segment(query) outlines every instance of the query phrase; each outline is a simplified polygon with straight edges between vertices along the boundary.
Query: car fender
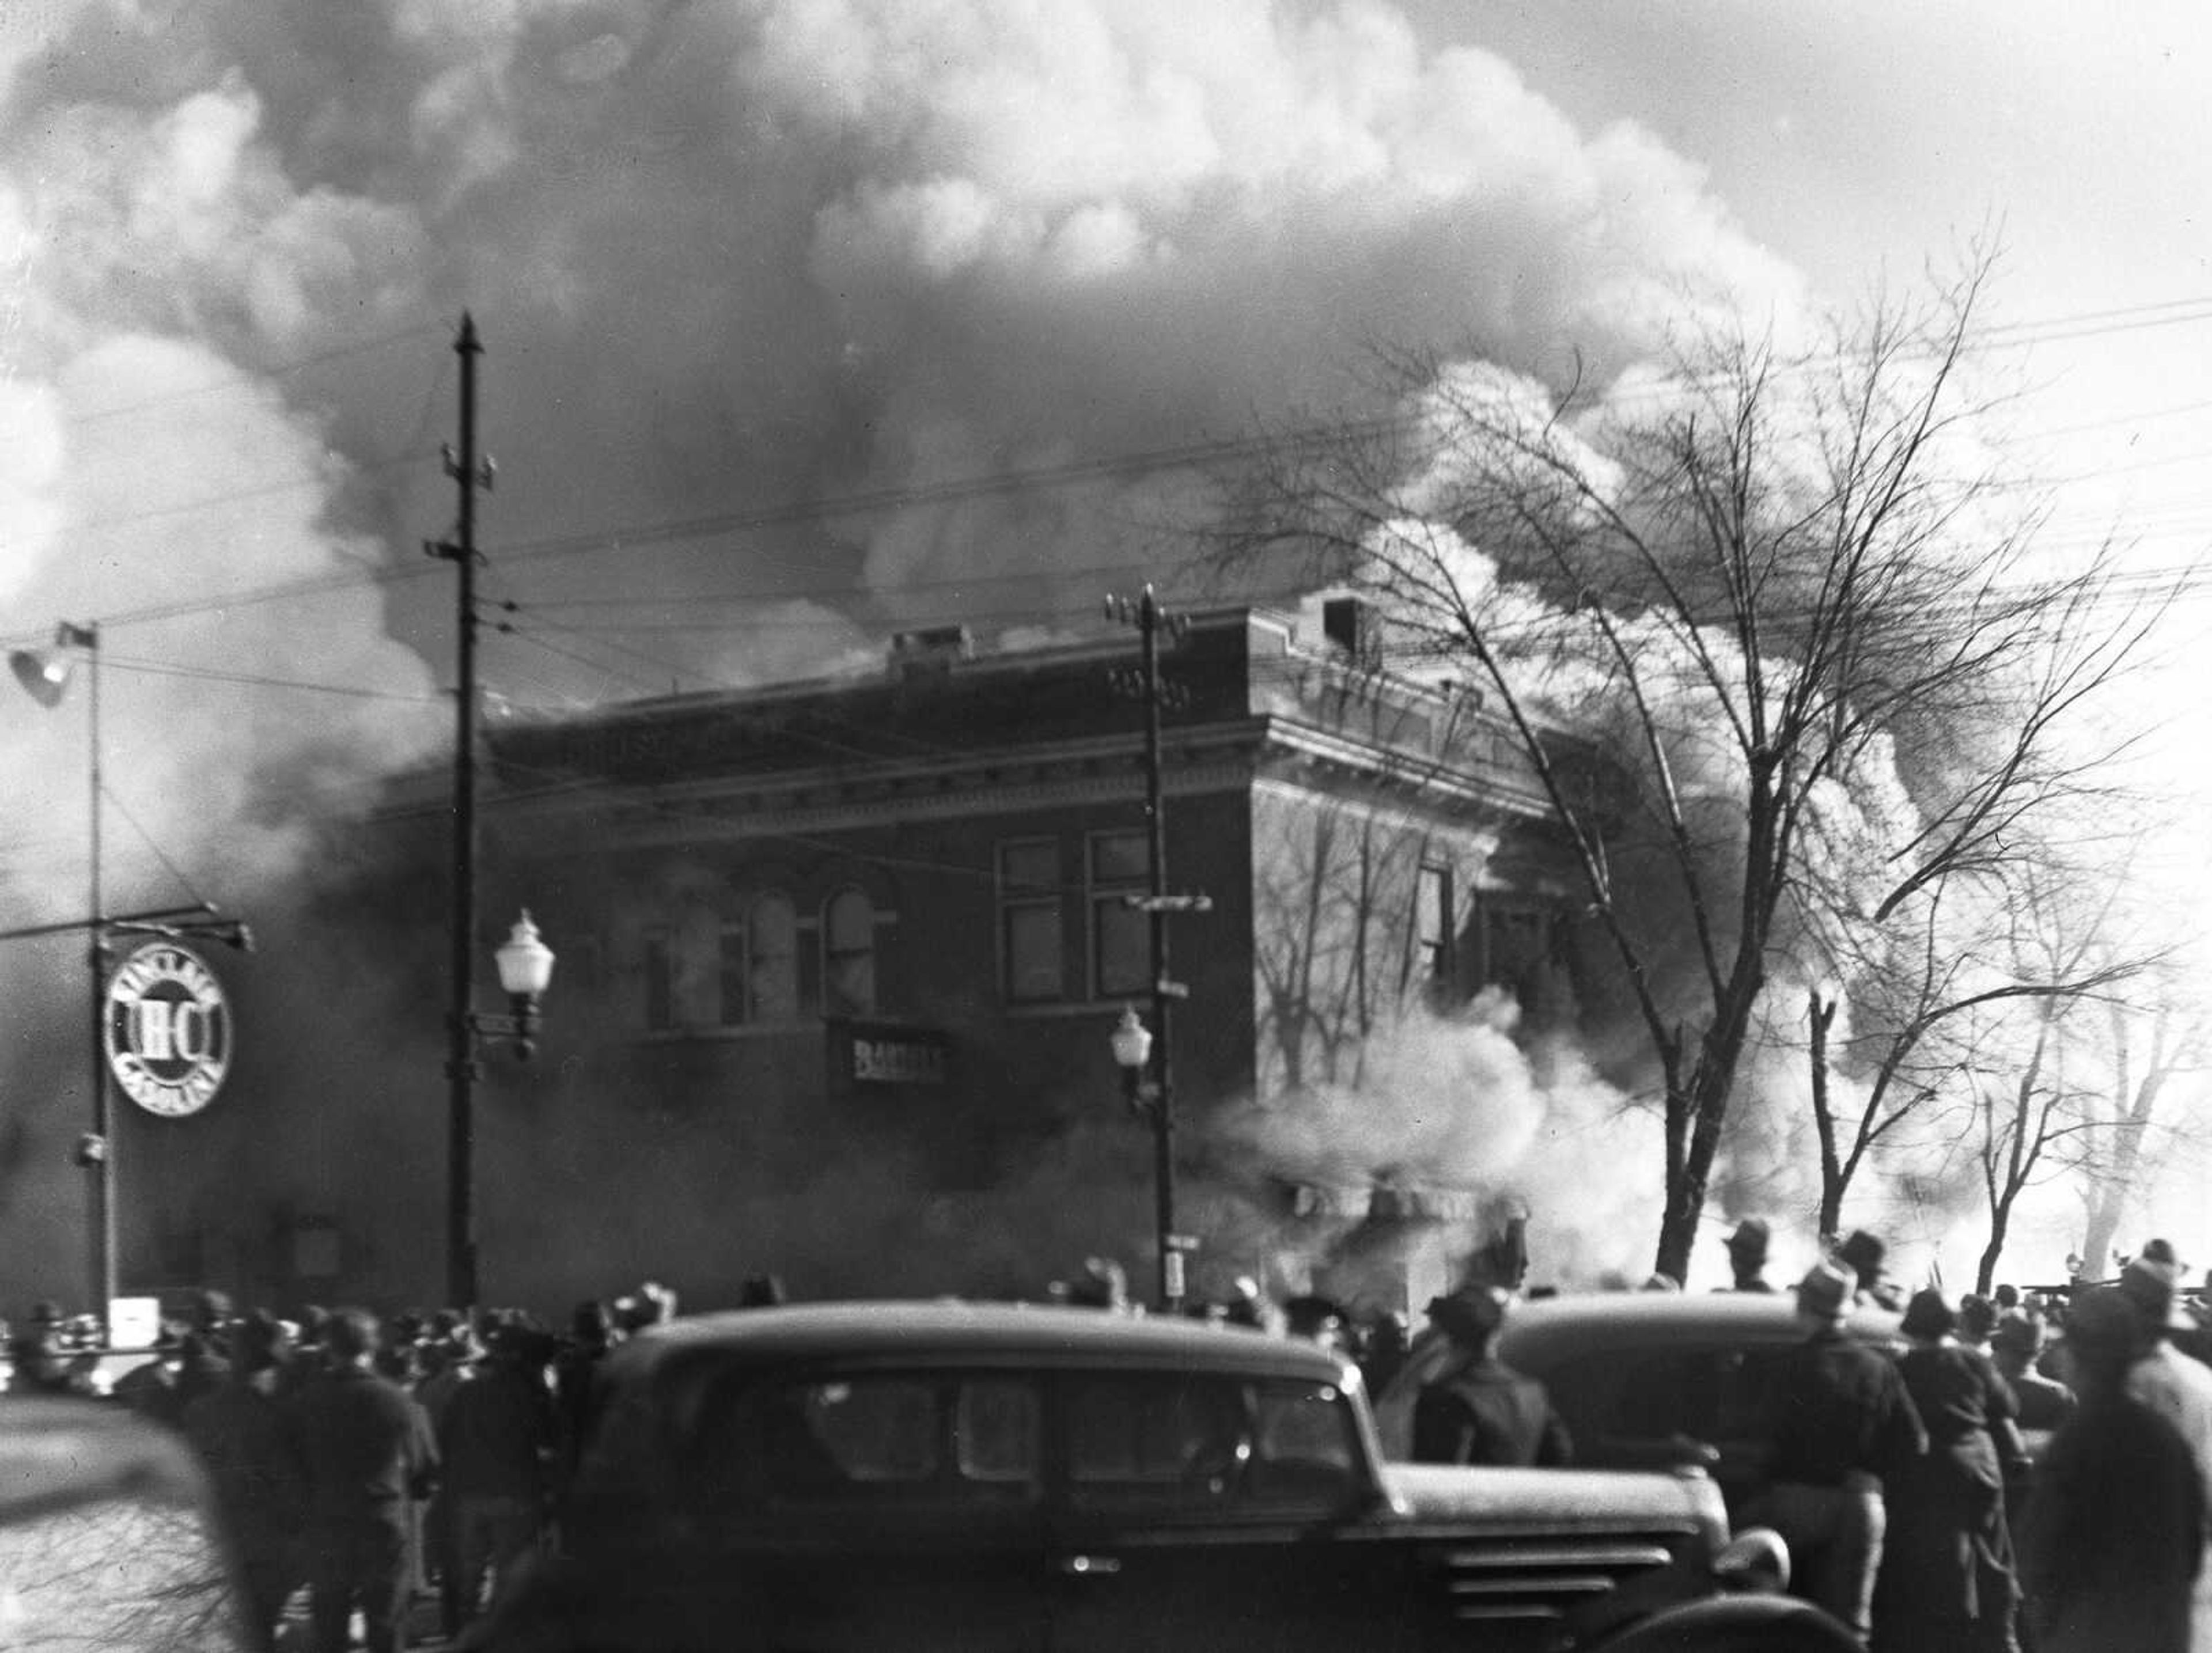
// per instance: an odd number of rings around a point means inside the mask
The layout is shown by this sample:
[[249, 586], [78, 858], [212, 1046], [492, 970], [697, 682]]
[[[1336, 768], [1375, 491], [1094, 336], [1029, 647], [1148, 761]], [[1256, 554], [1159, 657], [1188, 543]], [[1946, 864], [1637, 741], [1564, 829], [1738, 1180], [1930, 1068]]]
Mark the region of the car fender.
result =
[[1863, 1644], [1840, 1622], [1817, 1606], [1798, 1598], [1775, 1595], [1718, 1596], [1682, 1603], [1649, 1615], [1597, 1645], [1593, 1653], [1863, 1653]]

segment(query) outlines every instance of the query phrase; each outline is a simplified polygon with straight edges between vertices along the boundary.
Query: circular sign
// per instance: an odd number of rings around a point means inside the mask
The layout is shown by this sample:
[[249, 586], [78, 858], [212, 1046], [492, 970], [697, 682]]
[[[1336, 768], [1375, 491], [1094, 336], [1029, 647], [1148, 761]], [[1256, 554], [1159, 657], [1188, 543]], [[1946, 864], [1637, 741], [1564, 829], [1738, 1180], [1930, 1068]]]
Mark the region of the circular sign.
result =
[[210, 968], [196, 953], [173, 941], [143, 944], [127, 957], [109, 979], [103, 1009], [103, 1038], [108, 1065], [118, 1085], [142, 1109], [161, 1116], [181, 1117], [199, 1112], [215, 1097], [228, 1069], [232, 1044], [231, 1013], [222, 987]]

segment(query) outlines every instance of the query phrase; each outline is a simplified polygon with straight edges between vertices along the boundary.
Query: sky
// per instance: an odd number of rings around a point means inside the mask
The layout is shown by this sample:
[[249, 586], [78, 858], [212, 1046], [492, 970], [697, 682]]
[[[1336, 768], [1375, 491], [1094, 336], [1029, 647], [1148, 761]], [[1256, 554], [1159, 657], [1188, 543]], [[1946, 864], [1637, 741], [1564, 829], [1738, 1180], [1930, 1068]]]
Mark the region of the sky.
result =
[[[2052, 554], [2081, 555], [2116, 531], [2142, 568], [2193, 567], [2212, 519], [2202, 471], [2212, 453], [2212, 20], [2197, 5], [1676, 3], [1030, 0], [15, 0], [0, 9], [0, 642], [41, 645], [62, 618], [100, 625], [107, 881], [121, 898], [240, 900], [302, 866], [319, 820], [370, 799], [378, 777], [437, 753], [451, 722], [453, 571], [421, 548], [454, 532], [455, 494], [438, 449], [457, 435], [456, 326], [465, 310], [480, 330], [478, 432], [497, 477], [477, 516], [492, 613], [482, 668], [493, 715], [857, 668], [894, 627], [959, 621], [1012, 643], [1086, 628], [1102, 593], [1148, 578], [1188, 590], [1189, 480], [1170, 461], [1328, 412], [1371, 340], [1464, 349], [1548, 380], [1618, 373], [1658, 348], [1688, 303], [1778, 319], [1909, 288], [1978, 236], [2001, 249], [1991, 316], [2027, 473], [2051, 487]], [[0, 910], [33, 923], [79, 908], [86, 871], [82, 697], [0, 713]], [[2212, 704], [2203, 597], [2179, 605], [2161, 706]], [[2201, 732], [2184, 717], [2165, 748], [2185, 770]]]

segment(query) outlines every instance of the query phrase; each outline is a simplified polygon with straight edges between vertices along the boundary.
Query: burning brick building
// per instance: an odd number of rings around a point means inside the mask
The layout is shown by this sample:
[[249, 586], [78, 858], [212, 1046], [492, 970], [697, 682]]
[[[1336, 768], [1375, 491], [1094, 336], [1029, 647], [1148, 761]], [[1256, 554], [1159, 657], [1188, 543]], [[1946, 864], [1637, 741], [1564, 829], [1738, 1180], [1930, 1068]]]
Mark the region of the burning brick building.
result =
[[[1143, 706], [1113, 691], [1136, 654], [1133, 637], [978, 657], [957, 632], [902, 636], [875, 674], [628, 703], [587, 714], [495, 721], [486, 741], [480, 898], [488, 946], [526, 906], [560, 957], [533, 1066], [489, 1053], [477, 1102], [477, 1228], [485, 1297], [548, 1310], [658, 1273], [700, 1306], [730, 1299], [746, 1276], [774, 1270], [799, 1292], [1036, 1291], [1093, 1253], [1115, 1253], [1144, 1280], [1152, 1250], [1150, 1133], [1125, 1104], [1108, 1036], [1124, 1006], [1149, 1001], [1148, 921], [1124, 901], [1149, 883]], [[1579, 975], [1571, 876], [1519, 746], [1475, 694], [1408, 682], [1366, 659], [1358, 611], [1334, 605], [1322, 637], [1261, 609], [1203, 614], [1167, 656], [1163, 758], [1169, 888], [1206, 895], [1210, 911], [1173, 917], [1173, 973], [1189, 990], [1171, 1025], [1183, 1228], [1196, 1237], [1195, 1290], [1248, 1273], [1383, 1301], [1420, 1292], [1502, 1221], [1487, 1139], [1452, 1122], [1483, 1109], [1485, 1081], [1396, 1046], [1407, 1029], [1480, 1013], [1495, 1042], [1572, 1018]], [[365, 1024], [409, 1030], [369, 1068], [327, 1057], [247, 1083], [192, 1173], [178, 1143], [162, 1223], [213, 1242], [131, 1244], [264, 1300], [425, 1302], [440, 1276], [441, 793], [426, 775], [419, 811], [398, 804], [368, 831], [381, 843], [322, 918], [387, 955], [354, 1000]]]
[[[896, 638], [881, 675], [630, 704], [602, 714], [506, 726], [491, 740], [494, 888], [528, 904], [561, 953], [550, 1055], [520, 1104], [536, 1114], [533, 1172], [501, 1171], [497, 1143], [483, 1152], [487, 1283], [514, 1295], [544, 1292], [538, 1264], [574, 1255], [574, 1230], [608, 1206], [627, 1207], [585, 1252], [630, 1247], [635, 1267], [678, 1266], [711, 1292], [767, 1266], [814, 1276], [820, 1290], [887, 1279], [947, 1288], [1018, 1289], [1069, 1263], [1060, 1247], [1148, 1251], [1141, 1132], [1121, 1103], [1107, 1035], [1123, 1006], [1150, 994], [1147, 919], [1123, 899], [1150, 878], [1140, 708], [1109, 683], [1134, 653], [1128, 638], [978, 659], [956, 631]], [[1199, 1258], [1242, 1270], [1268, 1216], [1296, 1226], [1460, 1230], [1477, 1215], [1469, 1190], [1409, 1182], [1401, 1168], [1231, 1148], [1210, 1123], [1233, 1108], [1294, 1111], [1314, 1086], [1357, 1087], [1367, 1048], [1414, 1007], [1448, 1012], [1490, 985], [1538, 1021], [1571, 1013], [1574, 940], [1565, 864], [1545, 849], [1547, 808], [1511, 738], [1474, 696], [1413, 684], [1363, 659], [1364, 615], [1346, 602], [1304, 643], [1286, 617], [1249, 609], [1201, 616], [1168, 659], [1164, 720], [1168, 884], [1205, 894], [1206, 913], [1172, 919], [1175, 969], [1189, 1000], [1172, 1024], [1177, 1109], [1192, 1179], [1190, 1220], [1204, 1246], [1209, 1216], [1243, 1237]], [[561, 1142], [581, 1156], [551, 1188], [568, 1233], [529, 1237]], [[605, 1198], [572, 1202], [560, 1190], [592, 1177], [608, 1179]]]

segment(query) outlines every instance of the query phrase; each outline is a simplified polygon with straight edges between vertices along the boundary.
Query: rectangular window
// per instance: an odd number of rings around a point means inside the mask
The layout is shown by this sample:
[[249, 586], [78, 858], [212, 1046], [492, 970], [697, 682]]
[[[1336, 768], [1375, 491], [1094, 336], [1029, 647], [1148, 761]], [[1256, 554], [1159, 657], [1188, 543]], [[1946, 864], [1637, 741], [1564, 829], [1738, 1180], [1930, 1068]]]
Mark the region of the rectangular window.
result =
[[1150, 833], [1141, 830], [1093, 834], [1088, 839], [1088, 876], [1092, 996], [1115, 999], [1148, 993], [1152, 990], [1151, 921], [1149, 914], [1127, 905], [1126, 896], [1149, 893], [1151, 869]]
[[717, 962], [718, 1009], [716, 1025], [738, 1027], [753, 1019], [749, 992], [749, 950], [746, 927], [740, 923], [725, 923], [719, 929]]
[[674, 952], [672, 933], [665, 926], [647, 929], [642, 939], [642, 961], [645, 1025], [648, 1030], [665, 1031], [676, 1027], [675, 1014]]
[[784, 1504], [836, 1504], [880, 1511], [906, 1508], [1027, 1501], [1034, 1496], [1041, 1470], [1041, 1410], [1034, 1384], [1019, 1378], [926, 1372], [863, 1373], [794, 1384], [775, 1391], [750, 1420], [755, 1436], [750, 1442], [725, 1441], [714, 1417], [702, 1431], [701, 1457], [709, 1465], [742, 1454], [760, 1468], [770, 1501]]
[[997, 847], [997, 872], [1000, 947], [1005, 997], [1012, 1003], [1048, 1002], [1066, 997], [1059, 842], [1055, 839], [1012, 841]]
[[1442, 993], [1451, 988], [1455, 974], [1455, 928], [1449, 869], [1432, 863], [1420, 866], [1417, 879], [1414, 934], [1416, 969], [1434, 992]]

